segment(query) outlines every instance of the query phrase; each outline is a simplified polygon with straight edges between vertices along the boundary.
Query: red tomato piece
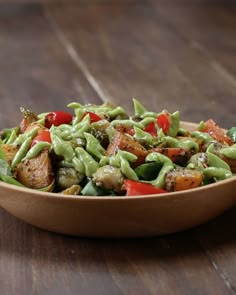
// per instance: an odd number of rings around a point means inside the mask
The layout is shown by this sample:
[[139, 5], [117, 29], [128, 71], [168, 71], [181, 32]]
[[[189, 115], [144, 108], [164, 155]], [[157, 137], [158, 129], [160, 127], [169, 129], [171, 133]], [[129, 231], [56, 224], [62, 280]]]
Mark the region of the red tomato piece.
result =
[[98, 115], [92, 112], [87, 112], [83, 115], [81, 120], [88, 114], [90, 118], [90, 122], [92, 123], [97, 122], [103, 119]]
[[152, 123], [147, 124], [144, 129], [144, 131], [149, 133], [150, 134], [155, 137], [157, 136], [157, 130], [154, 122], [150, 122]]
[[166, 193], [167, 192], [163, 189], [156, 187], [151, 184], [133, 180], [127, 179], [125, 179], [124, 182], [124, 188], [126, 191], [126, 195], [129, 196], [143, 195], [154, 194]]
[[74, 117], [70, 114], [66, 112], [62, 111], [54, 111], [56, 112], [52, 112], [46, 115], [45, 120], [45, 127], [50, 128], [52, 125], [57, 126], [61, 125], [62, 124], [70, 124], [73, 118]]
[[213, 139], [221, 143], [226, 143], [230, 145], [232, 145], [233, 142], [232, 141], [225, 133], [224, 131], [214, 120], [210, 119], [205, 122], [205, 126], [204, 129], [200, 130], [201, 132], [205, 132], [209, 134]]
[[157, 123], [159, 127], [163, 129], [164, 134], [168, 134], [167, 133], [169, 129], [171, 124], [170, 115], [168, 112], [167, 112], [160, 114], [157, 118]]
[[38, 143], [39, 142], [46, 142], [51, 143], [51, 141], [52, 143], [50, 134], [49, 130], [44, 130], [41, 132], [36, 136], [35, 137], [32, 142], [31, 145], [31, 147]]

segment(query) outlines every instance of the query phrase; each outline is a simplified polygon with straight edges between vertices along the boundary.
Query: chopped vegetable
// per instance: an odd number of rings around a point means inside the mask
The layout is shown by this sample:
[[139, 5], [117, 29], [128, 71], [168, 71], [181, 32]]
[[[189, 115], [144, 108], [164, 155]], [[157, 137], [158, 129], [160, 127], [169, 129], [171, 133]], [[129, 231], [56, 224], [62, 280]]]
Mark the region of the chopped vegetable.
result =
[[201, 122], [193, 131], [181, 128], [179, 111], [171, 113], [166, 110], [150, 111], [140, 103], [137, 99], [133, 99], [134, 109], [134, 116], [129, 116], [123, 107], [107, 103], [101, 105], [72, 103], [67, 106], [75, 112], [72, 116], [69, 112], [60, 111], [48, 112], [37, 114], [25, 108], [21, 108], [23, 119], [15, 128], [7, 128], [0, 132], [0, 181], [15, 185], [43, 191], [50, 191], [67, 195], [98, 196], [125, 196], [166, 193], [192, 189], [231, 177], [236, 173], [236, 126], [228, 130], [222, 129], [216, 122], [211, 119]]

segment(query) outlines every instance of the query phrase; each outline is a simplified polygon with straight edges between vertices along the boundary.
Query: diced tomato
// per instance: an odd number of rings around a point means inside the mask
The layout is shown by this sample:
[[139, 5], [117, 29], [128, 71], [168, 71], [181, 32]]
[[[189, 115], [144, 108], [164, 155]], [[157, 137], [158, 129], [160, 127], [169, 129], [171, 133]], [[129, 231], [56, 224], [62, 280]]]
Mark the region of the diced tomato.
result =
[[144, 131], [149, 133], [150, 134], [155, 137], [157, 136], [157, 130], [154, 122], [150, 122], [152, 123], [147, 124], [144, 129]]
[[158, 194], [165, 193], [167, 192], [163, 189], [156, 187], [151, 184], [133, 180], [127, 179], [125, 179], [124, 181], [124, 185], [123, 187], [125, 191], [126, 189], [126, 195], [129, 196], [143, 195], [154, 194]]
[[45, 120], [45, 127], [50, 128], [52, 125], [57, 126], [61, 125], [62, 124], [70, 124], [73, 118], [74, 117], [70, 114], [66, 112], [62, 111], [54, 111], [56, 112], [52, 112], [46, 115]]
[[171, 124], [170, 115], [168, 112], [164, 112], [166, 113], [161, 113], [157, 118], [157, 123], [159, 127], [163, 129], [164, 134], [168, 134], [167, 133], [169, 129]]
[[86, 113], [82, 116], [81, 120], [88, 114], [90, 118], [90, 122], [92, 123], [97, 122], [103, 119], [98, 115], [92, 112], [84, 112]]
[[226, 144], [231, 145], [233, 144], [232, 140], [228, 137], [224, 131], [214, 120], [210, 119], [206, 121], [204, 125], [204, 128], [199, 131], [204, 132], [205, 132], [209, 134], [213, 139], [221, 143], [228, 143]]
[[51, 143], [51, 141], [52, 143], [50, 134], [49, 130], [44, 130], [42, 131], [37, 135], [36, 136], [33, 140], [31, 144], [31, 147], [38, 143], [39, 142], [46, 142]]

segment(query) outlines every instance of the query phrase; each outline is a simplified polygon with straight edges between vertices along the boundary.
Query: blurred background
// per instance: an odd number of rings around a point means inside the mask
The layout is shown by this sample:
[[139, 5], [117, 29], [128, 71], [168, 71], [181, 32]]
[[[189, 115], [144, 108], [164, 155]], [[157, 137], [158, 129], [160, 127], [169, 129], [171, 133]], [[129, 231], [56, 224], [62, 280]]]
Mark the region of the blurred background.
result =
[[39, 112], [66, 108], [66, 104], [72, 101], [99, 103], [109, 100], [126, 108], [132, 113], [132, 97], [138, 98], [146, 107], [157, 110], [167, 109], [171, 111], [179, 110], [184, 121], [198, 121], [212, 118], [226, 128], [236, 124], [235, 108], [236, 86], [236, 1], [200, 0], [43, 0], [0, 0], [0, 91], [1, 111], [0, 128], [17, 124], [19, 119], [18, 108], [23, 106]]

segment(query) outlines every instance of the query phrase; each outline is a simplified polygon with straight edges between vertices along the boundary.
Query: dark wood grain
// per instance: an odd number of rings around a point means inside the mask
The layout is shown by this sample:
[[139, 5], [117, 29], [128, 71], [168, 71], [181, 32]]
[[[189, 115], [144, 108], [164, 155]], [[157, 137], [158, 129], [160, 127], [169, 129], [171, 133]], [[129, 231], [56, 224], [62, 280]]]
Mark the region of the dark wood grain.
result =
[[2, 5], [0, 8], [0, 45], [1, 49], [0, 60], [1, 71], [0, 74], [0, 95], [1, 105], [0, 128], [14, 126], [19, 122], [20, 116], [19, 107], [23, 106], [39, 112], [56, 109], [66, 109], [66, 104], [74, 100], [83, 102], [88, 99], [95, 103], [101, 102], [97, 94], [90, 86], [88, 82], [77, 66], [66, 52], [44, 16], [42, 9], [36, 5], [28, 5], [24, 6], [16, 5]]
[[[210, 116], [226, 127], [235, 124], [235, 98], [236, 94], [235, 73], [236, 66], [234, 33], [236, 28], [235, 18], [236, 14], [235, 4], [231, 1], [190, 0], [130, 1], [70, 1], [65, 4], [60, 1], [47, 0], [48, 5], [32, 4], [0, 4], [0, 104], [0, 128], [14, 126], [20, 120], [19, 107], [25, 106], [38, 112], [64, 108], [71, 100], [99, 103], [108, 100], [121, 104], [131, 112], [132, 108], [131, 97], [138, 97], [148, 108], [180, 110], [184, 120], [198, 121]], [[235, 208], [229, 211], [209, 223], [185, 232], [150, 239], [116, 240], [85, 239], [54, 234], [38, 229], [26, 224], [0, 209], [0, 294], [99, 294], [152, 294], [231, 295], [236, 294], [236, 261]], [[11, 0], [17, 2], [30, 2], [18, 0]]]
[[[89, 70], [96, 77], [107, 98], [123, 104], [131, 110], [132, 106], [131, 98], [135, 97], [145, 102], [146, 106], [152, 109], [159, 109], [180, 110], [184, 120], [199, 121], [207, 117], [212, 117], [225, 127], [230, 126], [235, 122], [234, 110], [234, 102], [236, 90], [234, 78], [230, 79], [223, 71], [219, 71], [205, 53], [192, 45], [182, 34], [183, 28], [169, 24], [168, 18], [162, 15], [157, 8], [144, 2], [134, 4], [114, 6], [110, 3], [103, 5], [86, 6], [66, 5], [47, 7], [48, 13], [56, 22], [67, 38], [67, 42], [71, 43], [86, 63]], [[221, 4], [218, 11], [217, 4], [211, 11], [216, 17], [220, 14]], [[189, 5], [189, 10], [194, 14], [195, 6]], [[168, 1], [166, 9], [168, 15], [168, 7], [172, 5]], [[236, 63], [232, 57], [232, 68]], [[205, 27], [200, 27], [199, 32], [203, 31]], [[70, 14], [69, 20], [65, 15]]]

